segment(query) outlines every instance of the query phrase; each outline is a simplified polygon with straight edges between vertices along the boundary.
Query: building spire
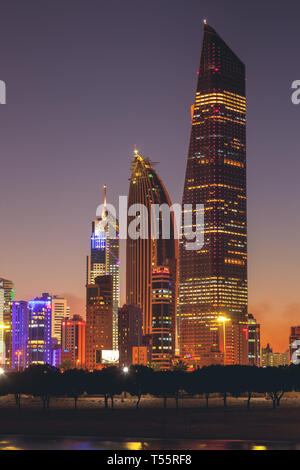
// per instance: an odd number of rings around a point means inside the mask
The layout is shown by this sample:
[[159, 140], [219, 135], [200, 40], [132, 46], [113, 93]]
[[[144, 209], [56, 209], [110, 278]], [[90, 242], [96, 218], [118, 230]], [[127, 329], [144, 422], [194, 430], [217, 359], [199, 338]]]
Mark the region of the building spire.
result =
[[106, 214], [106, 191], [107, 187], [104, 183], [103, 188], [103, 204], [102, 217], [104, 218]]

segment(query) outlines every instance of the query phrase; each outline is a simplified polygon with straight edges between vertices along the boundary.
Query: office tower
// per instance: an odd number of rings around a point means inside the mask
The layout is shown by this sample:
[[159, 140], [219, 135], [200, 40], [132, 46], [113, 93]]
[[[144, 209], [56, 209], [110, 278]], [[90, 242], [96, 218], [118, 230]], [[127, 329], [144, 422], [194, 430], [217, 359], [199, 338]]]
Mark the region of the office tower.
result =
[[91, 253], [87, 258], [87, 284], [94, 284], [96, 276], [107, 275], [113, 276], [113, 348], [117, 350], [118, 344], [118, 311], [120, 300], [120, 293], [119, 266], [120, 262], [119, 257], [119, 226], [117, 218], [109, 210], [109, 206], [107, 206], [106, 193], [106, 187], [104, 184], [103, 189], [103, 194], [102, 213], [98, 215], [92, 224], [91, 247]]
[[300, 326], [292, 326], [290, 331], [289, 342], [289, 356], [290, 362], [295, 363], [293, 364], [300, 363]]
[[[128, 203], [128, 210], [132, 209], [136, 203], [143, 205], [140, 215], [140, 223], [137, 231], [139, 238], [130, 236], [130, 231], [137, 218], [133, 215], [128, 215], [127, 222], [128, 229], [126, 267], [126, 294], [127, 304], [132, 304], [140, 306], [143, 312], [143, 335], [152, 334], [152, 282], [153, 270], [162, 266], [170, 271], [170, 282], [172, 286], [172, 299], [168, 308], [170, 317], [169, 330], [171, 337], [172, 352], [175, 348], [176, 336], [177, 293], [178, 279], [178, 244], [174, 236], [176, 231], [173, 211], [165, 217], [161, 211], [157, 212], [153, 211], [154, 204], [170, 208], [171, 202], [167, 191], [149, 159], [141, 156], [136, 149], [132, 166]], [[164, 231], [167, 221], [169, 225], [169, 236], [165, 236]]]
[[266, 347], [267, 348], [262, 348], [261, 355], [261, 366], [264, 367], [274, 367], [285, 366], [289, 364], [289, 353], [288, 349], [285, 353], [273, 352], [273, 350], [268, 343]]
[[164, 369], [170, 368], [175, 352], [175, 346], [174, 342], [175, 332], [175, 327], [174, 316], [172, 310], [172, 299], [174, 298], [173, 287], [170, 270], [168, 267], [161, 266], [156, 268], [152, 272], [152, 362]]
[[137, 306], [133, 305], [126, 305], [119, 309], [118, 318], [118, 323], [119, 363], [120, 367], [129, 367], [133, 362], [133, 347], [138, 347], [142, 346], [142, 326], [143, 316], [141, 308]]
[[62, 297], [54, 295], [51, 298], [52, 317], [51, 322], [51, 337], [56, 338], [59, 345], [61, 345], [61, 330], [62, 324], [62, 320], [69, 317], [69, 308], [67, 305], [67, 300]]
[[51, 328], [52, 306], [52, 297], [47, 293], [43, 293], [42, 296], [29, 301], [29, 320], [28, 343], [28, 361], [29, 365], [36, 364], [51, 364]]
[[23, 369], [27, 366], [28, 362], [28, 330], [29, 312], [28, 303], [25, 301], [13, 301], [12, 318], [12, 367], [19, 370]]
[[252, 314], [248, 314], [248, 351], [249, 365], [261, 366], [260, 365], [260, 326], [256, 321], [253, 315]]
[[[201, 365], [202, 357], [211, 355], [211, 364], [219, 349], [218, 318], [225, 317], [234, 323], [247, 323], [247, 248], [246, 205], [246, 120], [245, 69], [244, 65], [235, 54], [212, 28], [205, 24], [195, 100], [192, 110], [192, 122], [183, 196], [183, 221], [189, 214], [192, 208], [184, 205], [192, 205], [193, 227], [204, 234], [204, 246], [189, 250], [185, 237], [190, 228], [183, 223], [183, 238], [180, 242], [180, 340], [181, 355], [186, 358], [192, 357]], [[204, 228], [200, 217], [204, 213]]]
[[0, 334], [2, 337], [3, 348], [3, 352], [0, 351], [0, 355], [3, 354], [5, 355], [5, 360], [3, 363], [9, 368], [12, 364], [12, 304], [14, 296], [14, 286], [13, 282], [4, 278], [0, 278], [0, 286], [2, 286], [4, 298], [3, 310], [1, 315], [1, 309], [0, 311], [1, 319], [0, 330], [1, 328]]
[[87, 285], [87, 296], [86, 303], [87, 307], [86, 312], [86, 365], [87, 369], [92, 370], [101, 367], [101, 350], [112, 350], [112, 327], [113, 305], [113, 275], [103, 275], [95, 278], [94, 283]]
[[78, 315], [74, 315], [72, 319], [65, 318], [62, 324], [62, 362], [66, 360], [70, 361], [71, 368], [83, 368], [85, 365], [85, 350], [86, 324], [82, 317]]

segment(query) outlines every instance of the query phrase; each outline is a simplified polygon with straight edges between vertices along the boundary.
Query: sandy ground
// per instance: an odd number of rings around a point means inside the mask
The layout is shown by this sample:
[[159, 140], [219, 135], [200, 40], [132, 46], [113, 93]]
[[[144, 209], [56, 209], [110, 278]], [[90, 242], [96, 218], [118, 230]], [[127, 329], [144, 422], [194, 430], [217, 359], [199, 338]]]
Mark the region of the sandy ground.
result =
[[139, 411], [135, 407], [136, 399], [131, 397], [124, 399], [116, 397], [114, 410], [104, 408], [104, 400], [100, 397], [84, 397], [79, 399], [77, 411], [73, 409], [74, 403], [73, 399], [67, 398], [52, 399], [49, 410], [43, 410], [41, 400], [22, 396], [22, 409], [17, 409], [13, 396], [5, 397], [0, 397], [0, 434], [80, 436], [94, 436], [106, 438], [168, 438], [260, 440], [300, 442], [300, 394], [289, 393], [282, 399], [280, 407], [275, 410], [272, 409], [272, 402], [264, 397], [257, 397], [252, 399], [251, 411], [247, 410], [245, 398], [228, 398], [228, 407], [224, 410], [222, 398], [216, 397], [211, 397], [207, 410], [204, 398], [185, 398], [179, 400], [179, 411], [175, 409], [174, 399], [168, 399], [168, 408], [163, 410], [163, 400], [159, 398], [142, 397]]

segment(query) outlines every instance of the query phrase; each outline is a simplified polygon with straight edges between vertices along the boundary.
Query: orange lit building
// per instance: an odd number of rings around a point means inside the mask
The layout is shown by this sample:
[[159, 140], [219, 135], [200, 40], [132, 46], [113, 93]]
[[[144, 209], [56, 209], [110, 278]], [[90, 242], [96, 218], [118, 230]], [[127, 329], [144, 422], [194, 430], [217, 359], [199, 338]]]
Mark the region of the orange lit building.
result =
[[[205, 24], [195, 100], [192, 109], [192, 123], [182, 204], [183, 219], [191, 210], [187, 205], [191, 205], [194, 219], [191, 225], [194, 229], [204, 234], [204, 245], [198, 249], [187, 250], [188, 239], [184, 237], [180, 242], [180, 277], [179, 286], [180, 322], [180, 355], [184, 358], [193, 357], [201, 365], [208, 362], [213, 363], [221, 348], [218, 332], [219, 328], [218, 317], [225, 317], [231, 322], [230, 333], [228, 324], [228, 362], [233, 363], [244, 363], [243, 340], [244, 331], [240, 324], [247, 324], [247, 243], [246, 186], [246, 119], [245, 66], [212, 27]], [[188, 231], [188, 227], [183, 227], [183, 235]], [[195, 215], [199, 215], [198, 222]]]
[[[128, 203], [129, 210], [137, 204], [141, 204], [147, 209], [140, 214], [139, 236], [135, 239], [129, 234], [127, 238], [126, 277], [126, 303], [137, 305], [143, 310], [143, 335], [152, 335], [153, 323], [153, 311], [152, 307], [153, 295], [153, 272], [160, 266], [166, 267], [169, 271], [169, 281], [172, 285], [172, 298], [170, 299], [169, 316], [172, 317], [168, 326], [171, 334], [171, 339], [168, 343], [171, 351], [175, 351], [177, 338], [176, 331], [177, 299], [178, 271], [178, 242], [175, 236], [175, 225], [174, 214], [171, 210], [168, 215], [169, 229], [169, 237], [165, 237], [163, 233], [163, 214], [161, 210], [153, 217], [152, 206], [160, 207], [163, 203], [166, 208], [171, 208], [171, 201], [167, 191], [149, 159], [141, 156], [136, 149], [132, 166]], [[127, 220], [128, 231], [137, 216], [129, 214]], [[152, 235], [157, 229], [157, 237]]]
[[87, 285], [87, 298], [86, 321], [86, 367], [90, 370], [101, 368], [101, 350], [112, 350], [113, 320], [113, 277], [109, 275], [95, 277], [94, 284]]
[[67, 318], [63, 320], [62, 325], [61, 337], [62, 341], [61, 350], [62, 348], [62, 361], [70, 361], [72, 368], [81, 368], [85, 367], [85, 350], [86, 324], [84, 320], [78, 315], [74, 315], [72, 319]]

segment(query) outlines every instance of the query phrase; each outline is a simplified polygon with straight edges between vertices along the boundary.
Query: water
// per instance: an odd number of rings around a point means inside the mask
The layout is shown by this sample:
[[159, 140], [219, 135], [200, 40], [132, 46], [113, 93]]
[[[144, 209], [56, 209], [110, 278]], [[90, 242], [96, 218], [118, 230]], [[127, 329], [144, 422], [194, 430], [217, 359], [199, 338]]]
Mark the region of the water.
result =
[[82, 437], [64, 436], [60, 437], [38, 436], [28, 436], [11, 435], [7, 436], [0, 436], [0, 450], [130, 450], [128, 451], [141, 450], [300, 450], [300, 443], [272, 442], [268, 442], [217, 440], [192, 440], [184, 439], [180, 440], [176, 439], [172, 440], [165, 439], [109, 440], [97, 439], [97, 437]]

